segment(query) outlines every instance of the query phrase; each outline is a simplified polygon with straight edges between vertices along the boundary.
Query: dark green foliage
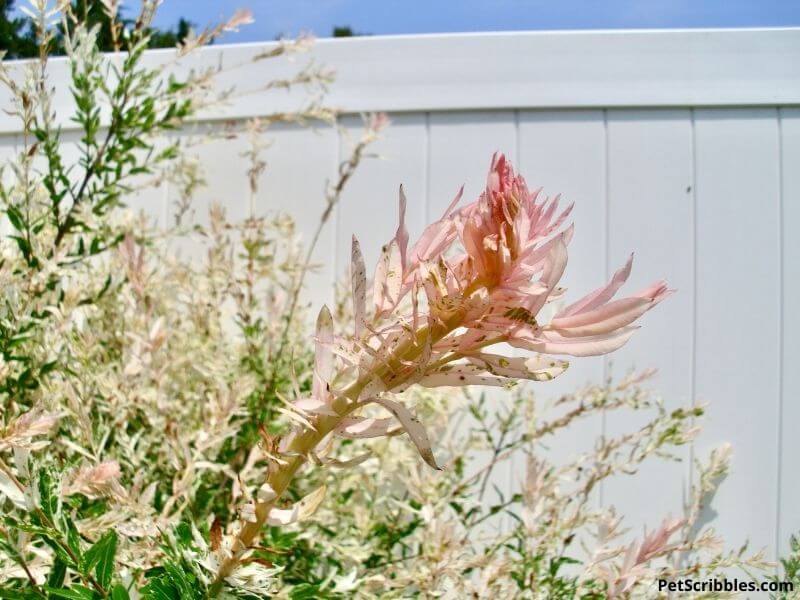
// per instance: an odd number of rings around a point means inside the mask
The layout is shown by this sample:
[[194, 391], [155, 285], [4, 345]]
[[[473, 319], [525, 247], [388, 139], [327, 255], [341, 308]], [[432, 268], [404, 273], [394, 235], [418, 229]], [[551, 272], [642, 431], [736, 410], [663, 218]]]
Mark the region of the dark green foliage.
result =
[[361, 32], [354, 31], [351, 26], [334, 26], [332, 32], [332, 37], [336, 38], [355, 37], [370, 35], [365, 33]]
[[175, 529], [172, 536], [168, 537], [163, 547], [166, 555], [166, 559], [163, 564], [150, 570], [146, 575], [147, 583], [141, 592], [143, 598], [149, 600], [201, 600], [206, 598], [206, 587], [195, 571], [196, 565], [190, 564], [184, 559], [185, 553], [198, 550], [194, 544], [190, 526], [185, 523], [180, 523]]
[[[173, 79], [160, 81], [158, 72], [140, 66], [144, 51], [149, 47], [149, 38], [145, 36], [131, 41], [121, 66], [117, 67], [97, 56], [94, 62], [72, 63], [71, 89], [76, 108], [72, 120], [81, 127], [79, 164], [64, 165], [61, 132], [51, 126], [49, 119], [32, 109], [28, 125], [35, 140], [28, 151], [32, 157], [40, 152], [47, 164], [41, 181], [49, 195], [51, 205], [49, 214], [32, 215], [31, 209], [33, 189], [20, 198], [11, 199], [8, 190], [0, 189], [8, 220], [15, 232], [8, 237], [16, 243], [31, 273], [19, 273], [23, 277], [30, 277], [63, 245], [69, 248], [65, 265], [73, 265], [113, 248], [121, 241], [121, 234], [112, 234], [102, 226], [93, 228], [81, 218], [79, 208], [89, 206], [95, 217], [102, 217], [122, 204], [122, 197], [129, 189], [127, 182], [130, 178], [151, 173], [154, 167], [175, 157], [174, 147], [156, 149], [152, 141], [154, 134], [172, 129], [191, 113], [191, 102], [180, 95], [186, 83]], [[25, 346], [36, 341], [37, 332], [51, 314], [34, 310], [27, 314], [15, 314], [9, 304], [4, 317], [0, 319], [0, 353], [6, 362], [20, 364], [19, 373], [3, 378], [0, 391], [23, 402], [27, 393], [38, 388], [43, 378], [58, 367], [58, 362], [51, 359], [37, 363]], [[40, 256], [32, 240], [46, 227], [55, 227], [55, 239], [49, 255]], [[110, 273], [101, 289], [88, 291], [79, 304], [93, 304], [108, 291], [113, 279]], [[103, 98], [111, 108], [111, 120], [105, 125], [101, 124], [99, 102]], [[42, 297], [59, 289], [59, 277], [53, 276], [38, 293]]]
[[28, 19], [23, 17], [12, 17], [15, 0], [0, 0], [0, 50], [5, 50], [8, 58], [32, 57], [38, 55], [38, 47], [35, 34]]
[[[0, 0], [0, 50], [6, 51], [6, 59], [17, 59], [37, 57], [40, 53], [35, 30], [23, 15], [14, 16], [14, 0]], [[100, 50], [105, 52], [114, 50], [110, 20], [103, 10], [102, 3], [98, 0], [74, 0], [72, 4], [74, 13], [79, 15], [87, 27], [100, 26], [97, 43]], [[186, 38], [193, 25], [188, 19], [180, 18], [175, 28], [165, 29], [153, 28], [149, 33], [147, 48], [170, 48], [175, 46]], [[56, 55], [64, 54], [63, 37], [59, 35], [49, 49], [49, 54]], [[127, 25], [133, 25], [133, 20], [123, 16], [120, 21]]]
[[334, 26], [332, 33], [332, 37], [336, 38], [349, 37], [353, 37], [355, 34], [350, 26]]
[[194, 573], [183, 565], [175, 562], [166, 561], [163, 565], [148, 576], [148, 583], [142, 591], [142, 597], [149, 600], [189, 600], [193, 599], [202, 600], [205, 596], [205, 591]]
[[[108, 531], [92, 544], [88, 545], [78, 532], [75, 522], [76, 516], [61, 502], [61, 485], [56, 470], [50, 467], [38, 467], [35, 483], [39, 496], [39, 506], [30, 513], [29, 520], [21, 521], [9, 515], [3, 519], [5, 527], [11, 531], [26, 531], [33, 539], [37, 538], [52, 549], [55, 558], [42, 588], [31, 586], [25, 590], [27, 595], [18, 596], [17, 591], [10, 587], [0, 588], [0, 597], [38, 597], [76, 599], [90, 599], [110, 597], [115, 571], [115, 558], [118, 538], [115, 531]], [[4, 551], [22, 565], [26, 564], [26, 557], [20, 555], [9, 539], [0, 538], [0, 545]], [[73, 583], [64, 588], [67, 574]]]
[[182, 16], [174, 29], [162, 30], [157, 29], [153, 30], [150, 37], [149, 48], [169, 48], [174, 47], [185, 39], [194, 25]]

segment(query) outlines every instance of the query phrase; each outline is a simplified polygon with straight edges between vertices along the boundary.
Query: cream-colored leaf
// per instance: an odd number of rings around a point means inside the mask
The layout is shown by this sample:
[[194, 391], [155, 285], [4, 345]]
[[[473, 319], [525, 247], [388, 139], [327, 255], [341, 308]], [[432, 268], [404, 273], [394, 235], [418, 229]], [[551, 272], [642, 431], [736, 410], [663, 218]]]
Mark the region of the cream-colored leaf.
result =
[[409, 409], [400, 403], [386, 398], [377, 398], [373, 401], [379, 404], [388, 410], [400, 423], [416, 447], [425, 462], [433, 468], [441, 471], [441, 469], [437, 464], [431, 448], [431, 444], [426, 431], [420, 420], [409, 411]]
[[368, 452], [346, 460], [341, 460], [333, 458], [323, 458], [318, 456], [314, 456], [315, 461], [319, 464], [324, 466], [328, 466], [336, 468], [347, 468], [359, 465], [364, 462], [372, 456], [372, 453]]
[[311, 422], [298, 412], [294, 410], [284, 408], [280, 406], [276, 406], [274, 409], [283, 414], [288, 418], [298, 424], [302, 426], [310, 429], [315, 430], [315, 428]]
[[455, 365], [450, 365], [440, 370], [432, 372], [427, 374], [418, 381], [419, 385], [430, 388], [434, 387], [449, 386], [456, 387], [470, 385], [501, 386], [509, 385], [511, 382], [507, 379], [488, 375], [482, 368], [469, 364], [457, 364]]
[[337, 435], [350, 439], [362, 439], [386, 436], [393, 432], [393, 427], [396, 421], [392, 418], [349, 417], [346, 417], [336, 429]]
[[326, 305], [323, 305], [317, 317], [317, 330], [316, 337], [314, 341], [314, 370], [317, 376], [326, 384], [330, 383], [333, 373], [333, 318], [330, 311]]
[[270, 512], [267, 521], [268, 525], [286, 525], [304, 520], [313, 514], [321, 503], [324, 498], [326, 491], [326, 486], [322, 486], [313, 492], [312, 492], [288, 509], [281, 509], [273, 508]]
[[268, 502], [276, 498], [277, 495], [274, 490], [270, 485], [270, 484], [265, 482], [257, 491], [257, 500], [260, 502]]
[[332, 409], [330, 405], [323, 401], [316, 398], [302, 398], [296, 400], [291, 403], [292, 407], [297, 410], [307, 414], [319, 414], [332, 416], [336, 416], [337, 413]]
[[373, 286], [373, 299], [377, 315], [390, 310], [398, 303], [402, 281], [402, 274], [401, 253], [397, 243], [394, 239], [382, 249], [381, 257], [377, 263]]
[[26, 509], [26, 503], [25, 496], [21, 490], [17, 486], [5, 473], [0, 472], [0, 493], [6, 496], [17, 508]]
[[375, 377], [366, 384], [359, 395], [359, 403], [367, 403], [371, 402], [373, 397], [387, 389], [383, 381], [379, 378]]
[[354, 235], [352, 239], [351, 258], [351, 277], [353, 306], [355, 325], [355, 335], [357, 339], [362, 337], [365, 327], [366, 299], [366, 270], [362, 253], [357, 240]]
[[511, 378], [526, 379], [537, 381], [549, 381], [564, 372], [569, 366], [569, 362], [542, 355], [532, 357], [506, 357], [494, 354], [481, 353], [466, 357], [472, 364], [494, 375]]

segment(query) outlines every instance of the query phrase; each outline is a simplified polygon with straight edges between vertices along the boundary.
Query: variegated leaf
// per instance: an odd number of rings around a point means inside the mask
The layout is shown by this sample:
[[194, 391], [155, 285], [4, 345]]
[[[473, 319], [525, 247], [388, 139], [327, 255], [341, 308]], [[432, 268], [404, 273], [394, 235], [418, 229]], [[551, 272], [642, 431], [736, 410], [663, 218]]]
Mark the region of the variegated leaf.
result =
[[315, 428], [309, 420], [304, 416], [295, 410], [289, 409], [284, 408], [280, 406], [276, 406], [275, 410], [283, 414], [289, 419], [302, 426], [310, 429], [315, 430]]
[[313, 514], [321, 503], [324, 498], [326, 491], [326, 486], [323, 485], [303, 498], [288, 509], [279, 509], [275, 508], [271, 509], [266, 522], [270, 525], [286, 525], [304, 520]]
[[345, 417], [336, 429], [337, 435], [350, 439], [362, 439], [380, 437], [393, 434], [393, 426], [396, 421], [392, 418], [352, 417]]
[[299, 398], [290, 404], [295, 409], [307, 414], [312, 413], [333, 416], [337, 414], [328, 403], [316, 398]]
[[365, 403], [370, 402], [372, 397], [386, 390], [386, 387], [383, 381], [379, 378], [375, 377], [368, 382], [362, 390], [358, 398], [358, 403]]
[[398, 402], [385, 398], [377, 398], [373, 401], [379, 404], [388, 410], [399, 422], [407, 433], [419, 452], [423, 459], [428, 465], [437, 470], [442, 469], [437, 465], [426, 430], [418, 418], [411, 413], [408, 408]]
[[500, 387], [514, 384], [510, 379], [487, 375], [483, 369], [471, 364], [455, 364], [427, 374], [418, 381], [419, 385], [430, 388], [434, 387], [449, 386], [456, 387], [470, 385], [474, 385], [495, 386]]
[[569, 362], [541, 355], [533, 357], [507, 357], [486, 353], [475, 354], [467, 357], [472, 364], [485, 370], [494, 375], [503, 377], [527, 379], [535, 381], [549, 381], [564, 372], [569, 366]]
[[5, 473], [0, 472], [0, 493], [8, 498], [16, 507], [25, 510], [27, 505], [25, 495]]
[[401, 254], [397, 242], [394, 240], [382, 249], [382, 253], [377, 265], [373, 285], [373, 299], [375, 306], [376, 314], [380, 314], [390, 310], [396, 305], [399, 299], [402, 280], [402, 264]]
[[401, 265], [401, 271], [399, 279], [402, 279], [407, 267], [407, 255], [409, 235], [405, 225], [405, 217], [407, 202], [403, 186], [400, 184], [399, 193], [399, 216], [398, 227], [396, 231], [394, 240], [397, 244], [400, 255]]
[[333, 374], [334, 365], [333, 354], [333, 320], [330, 312], [327, 306], [323, 305], [318, 316], [316, 326], [315, 349], [315, 371], [325, 384], [330, 383]]
[[314, 460], [320, 465], [324, 466], [328, 466], [336, 468], [347, 468], [359, 465], [371, 457], [372, 457], [372, 453], [368, 452], [346, 460], [341, 460], [333, 458], [324, 458], [317, 456], [313, 456]]
[[362, 337], [365, 327], [366, 299], [366, 271], [363, 257], [357, 240], [354, 235], [352, 239], [351, 258], [351, 275], [353, 306], [355, 323], [355, 335], [357, 339]]

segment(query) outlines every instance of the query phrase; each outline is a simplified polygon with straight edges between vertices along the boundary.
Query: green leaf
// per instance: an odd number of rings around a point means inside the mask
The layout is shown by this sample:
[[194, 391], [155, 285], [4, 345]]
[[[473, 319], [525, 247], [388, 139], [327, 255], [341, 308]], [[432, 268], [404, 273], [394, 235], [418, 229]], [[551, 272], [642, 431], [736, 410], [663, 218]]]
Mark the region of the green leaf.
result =
[[73, 561], [60, 542], [58, 538], [58, 532], [54, 534], [41, 534], [42, 539], [47, 545], [51, 547], [57, 557], [60, 560], [70, 567], [77, 568]]
[[114, 570], [114, 560], [117, 547], [118, 538], [116, 532], [112, 530], [103, 535], [93, 546], [86, 551], [83, 563], [84, 570], [87, 571], [94, 567], [98, 581], [103, 588], [107, 588], [110, 585]]
[[0, 599], [19, 600], [27, 600], [32, 599], [41, 600], [41, 594], [31, 589], [24, 590], [13, 588], [0, 588]]
[[6, 211], [9, 221], [14, 228], [18, 231], [22, 231], [25, 229], [24, 224], [24, 220], [21, 213], [16, 207], [12, 206], [8, 206]]
[[190, 547], [193, 541], [193, 537], [191, 527], [188, 523], [184, 522], [180, 522], [175, 528], [176, 540], [181, 546], [186, 548]]
[[169, 580], [172, 586], [178, 593], [181, 599], [191, 598], [195, 596], [194, 592], [198, 590], [194, 577], [190, 580], [180, 565], [170, 562], [164, 563], [165, 575]]
[[40, 377], [46, 375], [52, 371], [59, 363], [55, 360], [44, 363], [39, 369], [39, 373]]
[[64, 518], [64, 528], [66, 531], [66, 540], [69, 547], [78, 560], [81, 560], [82, 552], [81, 537], [77, 527], [70, 517], [65, 515]]
[[56, 516], [60, 510], [60, 502], [57, 487], [57, 483], [53, 478], [52, 473], [46, 468], [39, 469], [38, 488], [41, 508], [43, 512], [51, 522], [55, 523], [57, 521]]
[[120, 584], [116, 584], [113, 588], [111, 594], [111, 600], [131, 600], [128, 592], [124, 586]]
[[47, 587], [58, 588], [62, 587], [64, 581], [67, 568], [67, 564], [57, 556], [54, 561], [47, 579]]
[[48, 598], [64, 598], [70, 600], [93, 600], [94, 596], [94, 592], [91, 589], [81, 585], [76, 584], [69, 587], [71, 588], [51, 588], [47, 585], [45, 589], [48, 593]]
[[30, 245], [28, 241], [24, 238], [20, 236], [7, 236], [11, 239], [15, 240], [26, 261], [30, 260], [32, 250]]
[[290, 591], [289, 597], [293, 600], [312, 600], [321, 597], [321, 591], [318, 585], [303, 583], [296, 586]]
[[149, 580], [146, 587], [142, 590], [143, 598], [147, 600], [178, 600], [179, 597], [175, 591], [173, 586], [160, 578]]

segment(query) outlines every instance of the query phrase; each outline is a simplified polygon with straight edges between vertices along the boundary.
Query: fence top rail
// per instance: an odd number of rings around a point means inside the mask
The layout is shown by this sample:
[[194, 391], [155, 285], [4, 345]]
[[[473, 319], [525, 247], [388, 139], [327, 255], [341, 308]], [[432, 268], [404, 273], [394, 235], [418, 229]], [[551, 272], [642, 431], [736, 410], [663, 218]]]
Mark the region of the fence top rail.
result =
[[[210, 46], [173, 64], [174, 50], [148, 51], [146, 60], [153, 64], [166, 63], [178, 73], [194, 68], [224, 67], [217, 81], [221, 89], [236, 89], [226, 104], [201, 112], [201, 120], [238, 119], [294, 110], [309, 100], [305, 89], [264, 89], [270, 79], [287, 77], [310, 61], [333, 70], [337, 74], [325, 103], [349, 114], [377, 110], [394, 112], [523, 109], [795, 106], [800, 104], [800, 28], [768, 28], [756, 29], [619, 30], [511, 32], [362, 37], [318, 40], [308, 53], [256, 62], [254, 58], [274, 47], [275, 42]], [[55, 90], [54, 105], [65, 128], [70, 128], [71, 100], [65, 59], [51, 59], [49, 68]], [[0, 112], [0, 132], [12, 133], [20, 127], [13, 116]], [[25, 61], [9, 61], [8, 68], [14, 72], [24, 69]], [[0, 106], [8, 108], [8, 91], [1, 90]]]

